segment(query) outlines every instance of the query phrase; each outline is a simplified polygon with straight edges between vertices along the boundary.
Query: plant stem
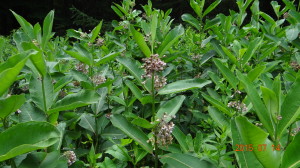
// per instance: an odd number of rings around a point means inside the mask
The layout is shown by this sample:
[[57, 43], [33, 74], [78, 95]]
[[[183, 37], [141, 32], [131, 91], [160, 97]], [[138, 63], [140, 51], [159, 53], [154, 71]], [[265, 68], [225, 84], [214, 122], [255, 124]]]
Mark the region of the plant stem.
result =
[[[152, 122], [156, 121], [155, 120], [155, 94], [154, 79], [154, 72], [152, 72]], [[155, 151], [154, 150], [155, 159], [155, 168], [158, 168], [158, 154], [157, 152], [158, 148], [157, 141], [156, 132], [154, 128], [153, 132], [154, 130], [154, 141], [155, 147], [154, 145]]]

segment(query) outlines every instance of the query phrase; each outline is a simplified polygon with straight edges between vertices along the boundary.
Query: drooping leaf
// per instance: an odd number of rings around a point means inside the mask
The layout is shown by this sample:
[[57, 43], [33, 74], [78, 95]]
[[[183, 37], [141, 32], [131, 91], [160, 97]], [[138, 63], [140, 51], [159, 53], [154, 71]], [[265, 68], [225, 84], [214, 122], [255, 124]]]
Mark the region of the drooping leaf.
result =
[[2, 96], [13, 83], [20, 72], [24, 66], [28, 58], [26, 53], [20, 53], [22, 54], [18, 54], [11, 57], [5, 62], [0, 65], [0, 79], [1, 83], [0, 92], [0, 96]]
[[200, 168], [198, 167], [205, 168], [215, 168], [216, 166], [209, 162], [205, 160], [200, 160], [200, 159], [193, 156], [186, 154], [174, 153], [171, 153], [161, 156], [160, 160], [162, 163], [167, 164], [175, 168]]
[[162, 94], [168, 94], [182, 92], [188, 90], [197, 88], [201, 88], [205, 86], [206, 85], [211, 83], [212, 82], [207, 80], [201, 79], [189, 79], [185, 80], [180, 80], [166, 85], [166, 86], [159, 90], [158, 94], [164, 95]]
[[60, 136], [59, 131], [52, 124], [45, 122], [35, 122], [31, 122], [21, 123], [6, 130], [0, 133], [0, 161], [3, 161], [25, 153], [39, 149], [43, 149], [52, 145], [58, 141]]
[[[248, 121], [247, 118], [246, 118], [242, 116], [238, 116], [240, 117], [236, 117], [235, 121], [240, 135], [245, 143], [246, 144], [252, 144], [253, 146], [253, 151], [256, 157], [261, 163], [265, 168], [278, 168], [280, 164], [279, 160], [280, 160], [281, 155], [281, 151], [273, 150], [274, 146], [275, 146], [273, 142], [268, 139], [268, 133], [259, 128]], [[259, 149], [259, 145], [264, 145], [265, 143], [266, 147], [266, 148], [260, 151]]]
[[24, 94], [20, 94], [22, 95], [13, 95], [9, 97], [1, 99], [0, 100], [0, 118], [4, 119], [6, 117], [13, 112], [14, 112], [22, 106], [26, 100]]
[[298, 133], [291, 143], [288, 146], [285, 151], [282, 159], [282, 163], [281, 168], [294, 168], [299, 167], [300, 163], [300, 149], [299, 151], [300, 145], [300, 134]]
[[47, 112], [52, 105], [54, 101], [54, 91], [51, 79], [49, 75], [45, 75], [40, 81], [37, 77], [32, 76], [30, 80], [29, 87], [30, 94], [33, 101], [37, 106], [38, 107], [45, 112]]
[[233, 88], [236, 88], [239, 81], [238, 80], [234, 74], [229, 68], [224, 65], [224, 63], [223, 63], [218, 59], [213, 59], [213, 60], [215, 64], [218, 68], [224, 77], [229, 83]]
[[182, 104], [185, 99], [185, 96], [183, 95], [179, 95], [181, 96], [178, 96], [168, 101], [162, 105], [160, 107], [156, 115], [156, 117], [160, 119], [162, 118], [164, 114], [166, 114], [169, 116], [164, 120], [167, 122], [169, 122], [172, 118], [173, 115], [174, 117], [180, 108]]
[[160, 56], [164, 55], [166, 51], [170, 49], [170, 48], [184, 33], [184, 29], [182, 25], [178, 25], [180, 26], [177, 26], [168, 33], [164, 39], [162, 43], [159, 47], [157, 51]]
[[97, 103], [99, 96], [95, 91], [89, 90], [83, 90], [79, 92], [78, 93], [70, 94], [65, 97], [54, 104], [53, 105], [49, 111], [48, 109], [48, 114], [50, 114], [56, 112], [68, 110], [72, 110], [79, 107], [85, 106], [90, 104]]
[[268, 134], [269, 132], [271, 136], [274, 136], [275, 127], [273, 122], [271, 114], [268, 111], [266, 107], [258, 94], [257, 90], [256, 89], [250, 80], [240, 72], [238, 72], [237, 75], [239, 79], [245, 87], [245, 89], [249, 98], [249, 99], [251, 102], [257, 115], [261, 122], [268, 131]]
[[183, 14], [181, 17], [182, 20], [190, 24], [198, 30], [200, 30], [200, 22], [190, 14]]
[[79, 125], [84, 128], [94, 133], [95, 135], [96, 131], [95, 117], [92, 116], [92, 114], [84, 113], [83, 113], [80, 118], [80, 120]]
[[[243, 141], [241, 134], [240, 134], [234, 119], [232, 119], [231, 122], [231, 128], [232, 146], [235, 153], [236, 158], [239, 165], [239, 167], [248, 168], [253, 168], [251, 167], [259, 168], [263, 168], [263, 167], [252, 151], [247, 151], [247, 149], [243, 150], [238, 149], [236, 148], [240, 146], [238, 145], [246, 145], [246, 143], [247, 142]], [[264, 149], [263, 147], [262, 149]]]
[[298, 98], [300, 93], [300, 78], [298, 77], [296, 81], [293, 84], [291, 88], [283, 101], [280, 112], [280, 114], [282, 117], [282, 118], [279, 122], [277, 129], [277, 136], [278, 138], [281, 137], [281, 136], [285, 130], [287, 128], [295, 121], [298, 116], [299, 118], [300, 110], [300, 99]]
[[150, 57], [151, 53], [151, 52], [142, 34], [134, 29], [134, 28], [131, 24], [130, 29], [130, 30], [133, 35], [134, 40], [135, 40], [139, 47], [146, 57]]
[[121, 130], [127, 135], [135, 141], [148, 152], [151, 153], [152, 153], [152, 146], [146, 141], [149, 139], [146, 134], [136, 127], [134, 126], [125, 119], [122, 115], [118, 114], [113, 114], [111, 117], [111, 121], [113, 125]]

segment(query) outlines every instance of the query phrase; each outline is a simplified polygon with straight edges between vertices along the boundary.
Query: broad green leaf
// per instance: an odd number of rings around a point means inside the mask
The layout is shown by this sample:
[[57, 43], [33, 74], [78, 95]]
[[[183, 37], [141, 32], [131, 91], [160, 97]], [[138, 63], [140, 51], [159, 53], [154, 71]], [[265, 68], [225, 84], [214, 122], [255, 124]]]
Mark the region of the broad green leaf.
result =
[[300, 149], [299, 151], [300, 145], [300, 134], [298, 133], [291, 143], [288, 146], [285, 151], [282, 159], [282, 163], [281, 168], [296, 168], [300, 166]]
[[96, 133], [96, 129], [95, 118], [92, 114], [84, 113], [83, 113], [80, 118], [80, 120], [79, 125], [84, 128], [94, 133], [95, 135]]
[[82, 45], [78, 43], [75, 43], [74, 47], [75, 51], [67, 51], [65, 50], [66, 53], [71, 56], [75, 58], [83, 63], [84, 63], [90, 66], [93, 65], [93, 58], [90, 52]]
[[209, 162], [205, 160], [200, 160], [200, 159], [188, 154], [173, 153], [169, 153], [160, 157], [160, 161], [163, 163], [173, 167], [174, 168], [211, 168], [215, 168], [216, 166]]
[[99, 96], [95, 91], [89, 90], [83, 90], [79, 92], [78, 93], [70, 94], [55, 103], [48, 112], [48, 114], [61, 111], [72, 110], [79, 107], [85, 106], [90, 104], [97, 103]]
[[167, 50], [169, 50], [172, 46], [184, 33], [184, 29], [182, 25], [178, 25], [180, 26], [177, 26], [168, 33], [164, 39], [162, 43], [159, 47], [157, 51], [160, 56], [163, 56]]
[[98, 89], [98, 91], [97, 91], [100, 96], [100, 97], [97, 103], [96, 104], [92, 104], [92, 107], [91, 107], [94, 113], [97, 114], [101, 111], [103, 111], [103, 107], [106, 102], [106, 98], [108, 91], [108, 90], [105, 86], [105, 88]]
[[190, 24], [196, 28], [198, 30], [200, 30], [200, 22], [190, 14], [183, 14], [181, 17], [182, 20]]
[[38, 107], [45, 112], [47, 112], [54, 102], [54, 91], [52, 83], [52, 81], [49, 75], [45, 75], [41, 80], [36, 77], [32, 76], [30, 80], [29, 87], [29, 89], [30, 95], [33, 101], [37, 106]]
[[208, 109], [209, 114], [211, 118], [215, 121], [220, 128], [229, 128], [230, 125], [228, 121], [229, 121], [220, 111], [213, 107], [209, 106]]
[[212, 82], [207, 80], [201, 79], [187, 79], [185, 80], [181, 80], [168, 84], [161, 89], [159, 90], [158, 94], [165, 95], [163, 94], [168, 94], [182, 92], [188, 90], [197, 88], [201, 88], [211, 83]]
[[131, 122], [131, 123], [136, 125], [140, 127], [150, 129], [148, 128], [152, 128], [156, 125], [150, 123], [149, 121], [143, 118], [138, 117], [134, 118]]
[[181, 148], [184, 153], [188, 152], [189, 148], [187, 142], [185, 141], [186, 137], [186, 135], [176, 126], [175, 126], [172, 132], [173, 135], [179, 144]]
[[300, 99], [298, 98], [300, 94], [300, 77], [298, 77], [296, 81], [293, 84], [291, 88], [283, 101], [280, 114], [282, 117], [282, 118], [279, 122], [277, 129], [277, 137], [280, 138], [283, 133], [296, 119], [300, 114]]
[[147, 143], [148, 139], [149, 139], [146, 134], [136, 127], [134, 126], [125, 119], [122, 115], [118, 114], [113, 114], [111, 117], [111, 121], [113, 125], [121, 130], [127, 135], [135, 141], [148, 152], [151, 153], [152, 153], [153, 149], [151, 144]]
[[131, 91], [136, 98], [140, 100], [141, 100], [141, 99], [143, 96], [141, 90], [132, 82], [128, 80], [125, 81], [126, 86], [128, 86]]
[[99, 164], [100, 168], [117, 168], [117, 167], [114, 163], [109, 157], [105, 157], [104, 161], [103, 162]]
[[257, 50], [261, 45], [263, 41], [263, 39], [259, 37], [256, 38], [250, 42], [250, 45], [249, 43], [248, 48], [246, 52], [243, 56], [241, 63], [242, 66], [244, 66], [253, 56]]
[[250, 71], [249, 72], [247, 76], [251, 82], [252, 82], [261, 75], [264, 71], [266, 67], [265, 65], [261, 65], [257, 66], [253, 69]]
[[11, 9], [11, 11], [17, 20], [18, 22], [21, 26], [21, 27], [28, 36], [32, 39], [34, 38], [33, 27], [30, 23], [26, 21], [23, 17], [17, 14], [13, 11]]
[[237, 60], [234, 54], [232, 54], [230, 50], [223, 46], [221, 46], [221, 47], [224, 52], [233, 63], [237, 65]]
[[25, 153], [39, 149], [43, 149], [52, 145], [58, 141], [60, 137], [59, 131], [52, 124], [45, 122], [37, 122], [33, 122], [20, 123], [4, 131], [0, 135], [0, 161], [3, 161]]
[[22, 106], [26, 100], [24, 94], [20, 94], [22, 95], [13, 95], [6, 98], [0, 99], [0, 118], [4, 119], [6, 117], [13, 112], [14, 112]]
[[180, 108], [182, 104], [185, 99], [185, 96], [181, 95], [180, 96], [176, 96], [176, 97], [168, 101], [161, 105], [156, 115], [156, 117], [160, 119], [162, 118], [164, 114], [167, 114], [168, 116], [165, 121], [168, 122], [172, 119], [172, 117], [176, 115], [176, 114]]
[[27, 102], [20, 108], [21, 112], [19, 115], [20, 122], [37, 121], [47, 121], [46, 114], [41, 110], [35, 106], [32, 105], [32, 103]]
[[219, 41], [215, 39], [211, 39], [210, 43], [214, 49], [219, 55], [220, 56], [221, 56], [224, 60], [227, 56], [223, 50], [221, 46]]
[[61, 79], [57, 81], [54, 86], [54, 92], [57, 92], [61, 90], [59, 89], [61, 89], [68, 84], [73, 80], [73, 77], [71, 76], [65, 76], [61, 78], [59, 78]]
[[275, 20], [269, 15], [264, 12], [260, 11], [259, 14], [268, 22], [272, 24], [276, 24]]
[[109, 54], [104, 56], [105, 57], [100, 58], [100, 60], [94, 65], [98, 66], [102, 64], [105, 64], [110, 61], [116, 59], [114, 58], [120, 54], [120, 52], [113, 52]]
[[232, 145], [233, 149], [235, 152], [235, 154], [239, 167], [244, 168], [254, 168], [252, 167], [259, 168], [263, 168], [263, 167], [254, 154], [254, 152], [243, 150], [244, 151], [238, 150], [240, 151], [235, 151], [239, 145], [246, 145], [246, 144], [243, 140], [240, 134], [234, 119], [232, 119], [231, 122], [231, 130], [232, 136], [231, 134], [232, 140]]
[[41, 44], [42, 48], [45, 48], [45, 46], [49, 39], [51, 38], [52, 34], [53, 21], [54, 17], [54, 10], [51, 10], [47, 15], [44, 20], [43, 25], [43, 30], [42, 45]]
[[107, 153], [111, 155], [115, 158], [121, 161], [125, 161], [124, 162], [128, 161], [132, 161], [132, 159], [129, 155], [127, 149], [125, 147], [118, 144], [116, 145], [114, 145], [107, 150], [106, 151], [105, 153]]
[[[267, 133], [261, 129], [249, 122], [246, 117], [238, 116], [240, 117], [236, 117], [235, 122], [236, 120], [236, 125], [240, 134], [240, 135], [245, 143], [246, 144], [252, 144], [253, 146], [253, 151], [256, 157], [261, 163], [265, 168], [278, 168], [280, 164], [281, 156], [281, 151], [273, 150], [273, 142], [268, 139], [268, 133]], [[266, 145], [266, 149], [261, 151], [259, 151], [259, 145], [263, 145], [265, 144]]]
[[203, 0], [204, 1], [200, 1], [196, 0], [197, 1], [193, 0], [190, 0], [190, 5], [193, 9], [194, 11], [198, 16], [198, 17], [202, 18], [202, 12], [204, 7], [205, 1]]
[[215, 107], [217, 108], [224, 113], [231, 117], [234, 115], [230, 112], [230, 111], [228, 107], [221, 102], [215, 99], [210, 96], [203, 93], [202, 94], [203, 98], [210, 103]]
[[99, 34], [102, 26], [103, 21], [104, 20], [100, 21], [100, 23], [92, 30], [91, 35], [89, 42], [92, 43], [95, 41]]
[[290, 27], [285, 30], [287, 39], [291, 41], [295, 40], [298, 36], [299, 35], [299, 31], [298, 27]]
[[124, 16], [122, 12], [116, 7], [115, 6], [111, 6], [111, 7], [117, 15], [121, 18]]
[[260, 120], [265, 128], [267, 129], [269, 134], [272, 136], [274, 136], [275, 127], [273, 122], [271, 114], [268, 111], [266, 107], [258, 94], [258, 92], [257, 90], [249, 79], [241, 73], [237, 71], [237, 75], [239, 79], [244, 86], [247, 93], [247, 95], [252, 104], [257, 115]]
[[275, 121], [277, 120], [277, 116], [275, 115], [279, 115], [279, 103], [276, 95], [275, 92], [268, 88], [263, 86], [260, 87], [260, 88], [262, 92], [262, 96], [265, 104], [270, 114], [272, 114], [272, 116]]
[[42, 52], [40, 51], [35, 54], [31, 54], [30, 59], [37, 70], [41, 75], [43, 78], [47, 73], [47, 67], [45, 61], [45, 59]]
[[0, 65], [0, 79], [1, 83], [0, 92], [0, 96], [2, 96], [13, 83], [20, 72], [23, 68], [28, 58], [27, 56], [26, 58], [26, 54], [22, 53], [11, 57], [5, 62]]
[[208, 14], [219, 5], [222, 0], [215, 0], [212, 4], [208, 5], [210, 6], [208, 7], [207, 8], [203, 13], [202, 17], [204, 17]]
[[144, 54], [146, 57], [150, 57], [151, 53], [151, 52], [148, 46], [147, 47], [147, 43], [146, 43], [142, 34], [134, 29], [133, 25], [131, 25], [130, 28], [130, 30], [133, 35], [134, 40], [135, 40], [138, 45], [140, 49]]
[[126, 106], [125, 100], [117, 96], [110, 96], [109, 98], [114, 101], [124, 106]]
[[46, 157], [42, 160], [41, 161], [41, 165], [40, 163], [39, 168], [68, 168], [67, 162], [67, 158], [61, 157], [61, 155], [59, 150], [57, 150], [50, 153], [47, 153]]
[[239, 83], [239, 82], [234, 73], [227, 67], [218, 59], [213, 59], [213, 60], [215, 64], [218, 68], [224, 77], [229, 83], [233, 88], [236, 88], [238, 83]]

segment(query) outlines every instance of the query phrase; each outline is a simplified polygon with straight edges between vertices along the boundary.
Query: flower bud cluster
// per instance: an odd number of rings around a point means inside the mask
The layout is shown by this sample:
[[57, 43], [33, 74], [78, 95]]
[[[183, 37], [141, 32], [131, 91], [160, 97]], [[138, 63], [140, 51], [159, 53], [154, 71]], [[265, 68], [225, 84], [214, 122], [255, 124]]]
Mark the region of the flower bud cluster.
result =
[[62, 154], [68, 159], [68, 166], [72, 165], [76, 160], [76, 155], [74, 151], [67, 151]]
[[293, 69], [297, 71], [298, 70], [300, 69], [300, 65], [296, 62], [291, 62], [290, 65]]
[[166, 80], [167, 81], [168, 80], [164, 77], [160, 77], [157, 75], [155, 75], [154, 78], [154, 86], [156, 90], [157, 90], [161, 88], [167, 84]]
[[167, 64], [160, 59], [158, 54], [153, 54], [155, 55], [152, 55], [148, 58], [144, 58], [143, 60], [145, 64], [141, 67], [145, 69], [145, 74], [141, 76], [143, 77], [141, 78], [152, 78], [152, 74], [154, 74], [154, 72], [159, 72], [163, 71], [166, 65]]
[[96, 75], [91, 78], [91, 79], [94, 84], [97, 85], [104, 83], [106, 80], [107, 79], [103, 76], [99, 75]]
[[[162, 146], [167, 146], [172, 143], [173, 138], [172, 133], [173, 130], [175, 125], [173, 122], [167, 122], [168, 115], [166, 114], [164, 114], [162, 118], [157, 120], [158, 121], [160, 122], [156, 128], [155, 133], [156, 139], [156, 143]], [[154, 138], [152, 137], [146, 142], [150, 142], [154, 143]]]
[[227, 105], [227, 107], [235, 108], [237, 110], [241, 112], [246, 112], [248, 109], [244, 103], [239, 101], [230, 101]]
[[82, 63], [76, 64], [76, 67], [75, 67], [77, 71], [83, 72], [85, 74], [89, 73], [88, 72], [88, 70], [89, 66]]

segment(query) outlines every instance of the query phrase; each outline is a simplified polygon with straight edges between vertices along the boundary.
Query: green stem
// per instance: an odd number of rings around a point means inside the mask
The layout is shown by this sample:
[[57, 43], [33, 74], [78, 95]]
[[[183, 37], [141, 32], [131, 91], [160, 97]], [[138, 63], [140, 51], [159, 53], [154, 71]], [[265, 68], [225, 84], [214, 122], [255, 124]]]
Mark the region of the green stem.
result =
[[47, 104], [45, 92], [44, 78], [43, 76], [41, 81], [42, 83], [42, 89], [43, 99], [44, 107], [44, 111], [47, 115]]
[[[152, 120], [154, 123], [155, 119], [155, 92], [154, 81], [155, 83], [154, 78], [154, 72], [152, 72]], [[154, 139], [155, 149], [154, 153], [155, 157], [155, 168], [158, 168], [158, 155], [157, 151], [158, 151], [157, 139], [155, 129], [153, 130], [154, 132]]]

